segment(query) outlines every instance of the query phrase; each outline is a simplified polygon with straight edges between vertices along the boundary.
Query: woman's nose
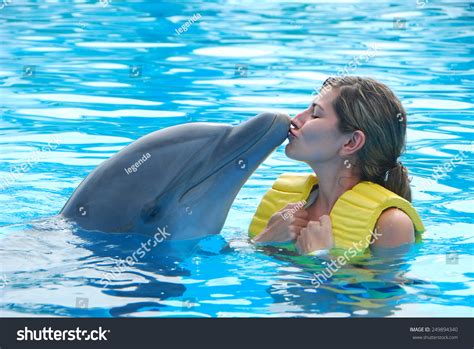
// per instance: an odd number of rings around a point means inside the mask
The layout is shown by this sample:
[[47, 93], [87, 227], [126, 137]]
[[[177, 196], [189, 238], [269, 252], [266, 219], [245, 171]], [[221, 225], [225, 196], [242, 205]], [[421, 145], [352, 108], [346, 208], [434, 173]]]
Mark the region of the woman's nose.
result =
[[299, 129], [300, 128], [304, 125], [305, 121], [305, 114], [306, 113], [302, 112], [298, 114], [291, 120], [291, 122], [295, 127]]

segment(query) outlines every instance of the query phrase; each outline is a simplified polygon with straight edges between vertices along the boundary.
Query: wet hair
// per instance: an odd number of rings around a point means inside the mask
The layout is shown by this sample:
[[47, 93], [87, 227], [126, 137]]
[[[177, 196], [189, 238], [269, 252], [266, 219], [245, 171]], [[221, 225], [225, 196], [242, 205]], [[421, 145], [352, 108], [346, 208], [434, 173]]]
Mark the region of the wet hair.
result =
[[361, 130], [365, 135], [365, 145], [356, 153], [357, 159], [355, 166], [360, 170], [361, 179], [379, 184], [411, 202], [411, 193], [408, 170], [397, 160], [405, 149], [406, 141], [406, 126], [407, 122], [406, 113], [400, 101], [389, 87], [371, 78], [345, 76], [328, 78], [323, 84], [319, 95], [326, 93], [333, 88], [338, 89], [338, 94], [332, 103], [339, 120], [338, 127], [341, 132], [346, 133]]

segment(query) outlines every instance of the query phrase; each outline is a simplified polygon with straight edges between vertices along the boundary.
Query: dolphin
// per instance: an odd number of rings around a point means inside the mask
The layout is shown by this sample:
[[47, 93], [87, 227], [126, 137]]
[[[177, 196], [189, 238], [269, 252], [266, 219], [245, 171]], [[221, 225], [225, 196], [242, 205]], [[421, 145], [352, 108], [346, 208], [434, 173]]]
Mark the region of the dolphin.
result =
[[60, 216], [74, 222], [85, 230], [113, 233], [138, 233], [170, 240], [190, 240], [220, 233], [235, 197], [248, 178], [270, 153], [286, 139], [291, 124], [287, 114], [266, 112], [235, 126], [216, 123], [188, 123], [159, 130], [144, 136], [130, 144], [101, 164], [86, 177], [73, 193], [61, 211]]

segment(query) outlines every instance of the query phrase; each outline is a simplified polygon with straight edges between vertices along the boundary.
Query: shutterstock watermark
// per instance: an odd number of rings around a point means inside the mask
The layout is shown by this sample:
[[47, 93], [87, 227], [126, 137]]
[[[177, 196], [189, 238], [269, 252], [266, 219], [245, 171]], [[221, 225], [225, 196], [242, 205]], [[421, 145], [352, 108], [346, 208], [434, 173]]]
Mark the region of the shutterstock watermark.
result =
[[422, 7], [423, 9], [428, 2], [429, 4], [429, 0], [416, 0], [416, 3], [417, 7], [421, 9]]
[[9, 283], [7, 276], [4, 274], [3, 274], [0, 280], [0, 289], [1, 289], [7, 286]]
[[313, 274], [313, 278], [310, 283], [314, 285], [316, 289], [329, 279], [341, 268], [350, 261], [350, 259], [354, 257], [359, 253], [363, 252], [366, 248], [374, 243], [382, 234], [378, 234], [377, 229], [374, 229], [373, 233], [367, 236], [365, 240], [361, 240], [358, 242], [353, 242], [352, 246], [344, 252], [342, 256], [338, 256], [337, 258], [331, 258], [331, 260], [322, 272], [322, 274], [318, 272]]
[[89, 305], [89, 298], [83, 297], [76, 297], [76, 308], [83, 309], [87, 309]]
[[[342, 68], [337, 71], [336, 77], [343, 77], [351, 75], [353, 72], [363, 64], [368, 62], [371, 59], [376, 56], [378, 49], [379, 49], [376, 43], [374, 43], [369, 46], [369, 48], [365, 53], [353, 58]], [[317, 98], [321, 98], [327, 93], [328, 93], [332, 90], [332, 86], [327, 85], [318, 90], [315, 88], [312, 95], [317, 95], [316, 99]]]
[[240, 77], [247, 77], [248, 75], [248, 65], [246, 64], [236, 64], [235, 66], [234, 75]]
[[[466, 155], [464, 150], [460, 150], [458, 154], [457, 154], [448, 161], [446, 162], [442, 165], [437, 165], [434, 170], [432, 177], [436, 180], [440, 179], [444, 177], [450, 172], [458, 165], [462, 163], [464, 163], [464, 161], [467, 157], [467, 153]], [[473, 149], [474, 143], [473, 141], [470, 146], [466, 150], [470, 150], [472, 153]]]
[[47, 152], [55, 150], [60, 144], [60, 142], [56, 135], [51, 137], [52, 142], [47, 142], [49, 144], [36, 151], [32, 153], [23, 164], [15, 166], [10, 169], [8, 174], [0, 179], [0, 190], [4, 190], [20, 178], [26, 173], [30, 171], [34, 166], [34, 165], [42, 160]]
[[406, 30], [407, 25], [407, 21], [406, 18], [400, 17], [394, 17], [393, 20], [393, 28], [397, 30]]
[[468, 156], [465, 152], [474, 152], [474, 141], [465, 147], [465, 149], [460, 150], [457, 154], [447, 161], [440, 165], [438, 165], [434, 168], [433, 172], [430, 177], [425, 179], [425, 181], [430, 182], [429, 179], [431, 179], [436, 182], [440, 179], [444, 178], [460, 164], [464, 163], [464, 161]]
[[108, 339], [106, 335], [110, 333], [110, 330], [106, 330], [100, 327], [96, 330], [81, 330], [79, 326], [74, 330], [55, 330], [50, 327], [44, 327], [41, 329], [34, 329], [32, 330], [25, 326], [24, 329], [17, 331], [17, 341], [90, 341], [107, 341]]
[[2, 0], [0, 4], [0, 10], [1, 10], [12, 3], [12, 0]]
[[108, 6], [112, 1], [113, 0], [99, 0], [99, 4], [104, 8]]
[[112, 279], [115, 279], [119, 275], [125, 270], [127, 266], [132, 266], [140, 260], [144, 258], [147, 253], [151, 251], [151, 248], [155, 247], [160, 243], [167, 239], [171, 234], [165, 231], [167, 227], [162, 228], [164, 229], [158, 228], [153, 237], [148, 239], [146, 243], [142, 242], [140, 247], [124, 260], [120, 259], [116, 262], [116, 266], [114, 267], [114, 271], [106, 273], [101, 280], [105, 284], [104, 289], [108, 286]]
[[201, 15], [198, 13], [196, 14], [195, 14], [189, 19], [183, 25], [177, 29], [175, 29], [175, 31], [177, 35], [181, 35], [182, 33], [187, 31], [190, 26], [200, 19], [201, 19]]

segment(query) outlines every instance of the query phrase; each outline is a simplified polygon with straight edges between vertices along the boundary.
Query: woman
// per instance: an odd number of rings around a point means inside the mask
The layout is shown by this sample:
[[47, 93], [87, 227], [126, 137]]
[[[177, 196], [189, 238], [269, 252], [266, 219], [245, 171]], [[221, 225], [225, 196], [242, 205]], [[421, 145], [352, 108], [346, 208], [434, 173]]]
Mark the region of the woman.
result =
[[[405, 147], [406, 123], [406, 113], [400, 101], [387, 86], [370, 78], [352, 77], [341, 77], [326, 79], [318, 96], [308, 108], [294, 117], [289, 134], [290, 141], [286, 148], [286, 155], [293, 159], [306, 162], [317, 175], [318, 185], [308, 198], [306, 206], [289, 215], [284, 213], [294, 209], [298, 203], [291, 203], [271, 217], [266, 227], [253, 241], [261, 243], [293, 241], [300, 253], [305, 254], [320, 250], [327, 250], [334, 246], [330, 214], [337, 200], [346, 192], [362, 181], [369, 181], [380, 185], [411, 202], [411, 193], [406, 168], [397, 160]], [[415, 234], [412, 220], [405, 212], [397, 208], [388, 208], [379, 215], [376, 225], [377, 238], [371, 240], [371, 246], [391, 248], [414, 242]]]

